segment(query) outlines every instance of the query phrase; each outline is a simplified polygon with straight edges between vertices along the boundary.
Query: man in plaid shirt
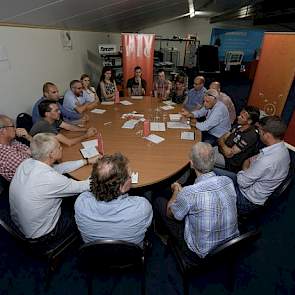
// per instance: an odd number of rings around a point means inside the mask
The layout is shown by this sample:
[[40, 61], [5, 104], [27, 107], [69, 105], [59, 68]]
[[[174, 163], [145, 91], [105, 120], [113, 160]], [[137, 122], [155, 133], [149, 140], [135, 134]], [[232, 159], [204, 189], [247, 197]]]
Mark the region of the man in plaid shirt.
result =
[[8, 117], [4, 115], [0, 115], [0, 175], [10, 182], [13, 177], [18, 166], [26, 159], [30, 157], [31, 153], [29, 147], [15, 140], [15, 137], [22, 137], [31, 142], [31, 137], [24, 128], [16, 128], [12, 120]]
[[223, 177], [217, 176], [212, 171], [214, 164], [214, 152], [212, 146], [207, 143], [199, 142], [192, 147], [191, 156], [191, 166], [196, 171], [197, 177], [195, 184], [183, 187], [178, 183], [173, 183], [171, 186], [173, 194], [169, 202], [163, 198], [157, 198], [155, 202], [155, 213], [187, 257], [192, 260], [198, 260], [205, 257], [209, 252], [219, 245], [230, 239], [239, 235], [237, 217], [236, 198], [236, 194], [233, 183], [229, 177]]

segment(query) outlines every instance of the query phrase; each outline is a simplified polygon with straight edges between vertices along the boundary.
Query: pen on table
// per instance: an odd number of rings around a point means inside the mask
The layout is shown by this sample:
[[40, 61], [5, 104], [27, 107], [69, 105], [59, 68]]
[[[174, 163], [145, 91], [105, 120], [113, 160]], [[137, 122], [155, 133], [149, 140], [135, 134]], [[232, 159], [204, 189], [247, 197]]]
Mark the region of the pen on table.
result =
[[103, 124], [106, 125], [104, 126], [111, 124], [113, 122], [110, 121]]

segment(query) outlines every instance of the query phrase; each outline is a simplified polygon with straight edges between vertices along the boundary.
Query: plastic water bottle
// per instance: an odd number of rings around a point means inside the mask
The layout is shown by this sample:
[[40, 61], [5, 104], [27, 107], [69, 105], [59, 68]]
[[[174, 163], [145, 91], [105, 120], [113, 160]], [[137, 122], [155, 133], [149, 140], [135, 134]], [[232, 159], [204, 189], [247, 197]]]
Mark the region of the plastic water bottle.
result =
[[115, 102], [116, 104], [120, 103], [119, 91], [116, 91], [115, 94]]

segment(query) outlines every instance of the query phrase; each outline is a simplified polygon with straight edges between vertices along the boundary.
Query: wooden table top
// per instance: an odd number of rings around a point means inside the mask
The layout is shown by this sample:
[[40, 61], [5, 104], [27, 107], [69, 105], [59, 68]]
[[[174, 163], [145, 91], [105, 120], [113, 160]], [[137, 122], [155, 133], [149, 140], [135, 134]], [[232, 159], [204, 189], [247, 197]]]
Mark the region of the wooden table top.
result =
[[[175, 129], [168, 129], [166, 125], [166, 131], [162, 132], [150, 132], [166, 139], [159, 144], [155, 144], [143, 138], [142, 137], [143, 123], [141, 122], [136, 125], [134, 129], [125, 129], [121, 128], [126, 120], [121, 118], [124, 113], [135, 111], [140, 114], [144, 114], [146, 118], [152, 121], [156, 118], [160, 122], [169, 121], [169, 113], [178, 113], [182, 106], [176, 105], [174, 109], [169, 111], [159, 110], [164, 104], [155, 98], [145, 96], [143, 100], [127, 99], [134, 104], [127, 106], [121, 104], [107, 105], [99, 105], [98, 108], [107, 110], [102, 114], [97, 114], [89, 112], [90, 121], [88, 123], [88, 127], [92, 126], [97, 128], [102, 135], [105, 154], [112, 154], [116, 152], [120, 152], [129, 158], [131, 170], [139, 173], [138, 184], [133, 184], [134, 188], [155, 184], [161, 181], [173, 176], [187, 165], [189, 161], [189, 153], [191, 148], [194, 143], [200, 141], [201, 133], [193, 127], [191, 130]], [[64, 147], [62, 161], [76, 160], [81, 158], [80, 150], [83, 146], [79, 143], [71, 147]], [[86, 179], [91, 173], [92, 166], [89, 164], [69, 174], [74, 178], [80, 180]], [[185, 140], [180, 140], [181, 131], [195, 131], [195, 141]], [[66, 131], [62, 133], [70, 137], [78, 133]]]

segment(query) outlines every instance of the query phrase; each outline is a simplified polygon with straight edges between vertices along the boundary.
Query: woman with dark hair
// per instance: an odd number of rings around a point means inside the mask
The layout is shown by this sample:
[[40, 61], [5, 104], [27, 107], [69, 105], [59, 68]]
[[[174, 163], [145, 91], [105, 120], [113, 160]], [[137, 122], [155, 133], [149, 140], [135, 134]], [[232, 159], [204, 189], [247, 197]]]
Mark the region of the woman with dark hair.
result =
[[185, 77], [181, 75], [177, 75], [176, 79], [175, 80], [175, 84], [170, 94], [170, 97], [172, 101], [178, 104], [182, 104], [185, 100], [187, 96], [187, 93], [185, 85]]
[[87, 97], [87, 101], [90, 102], [92, 102], [99, 98], [98, 97], [96, 93], [95, 88], [91, 86], [91, 80], [89, 75], [87, 74], [82, 74], [80, 78], [81, 84], [82, 82], [83, 91], [83, 95]]
[[117, 90], [117, 89], [112, 69], [109, 67], [104, 67], [102, 71], [102, 74], [100, 80], [100, 87], [101, 97], [102, 101], [111, 101], [115, 99], [115, 94]]

